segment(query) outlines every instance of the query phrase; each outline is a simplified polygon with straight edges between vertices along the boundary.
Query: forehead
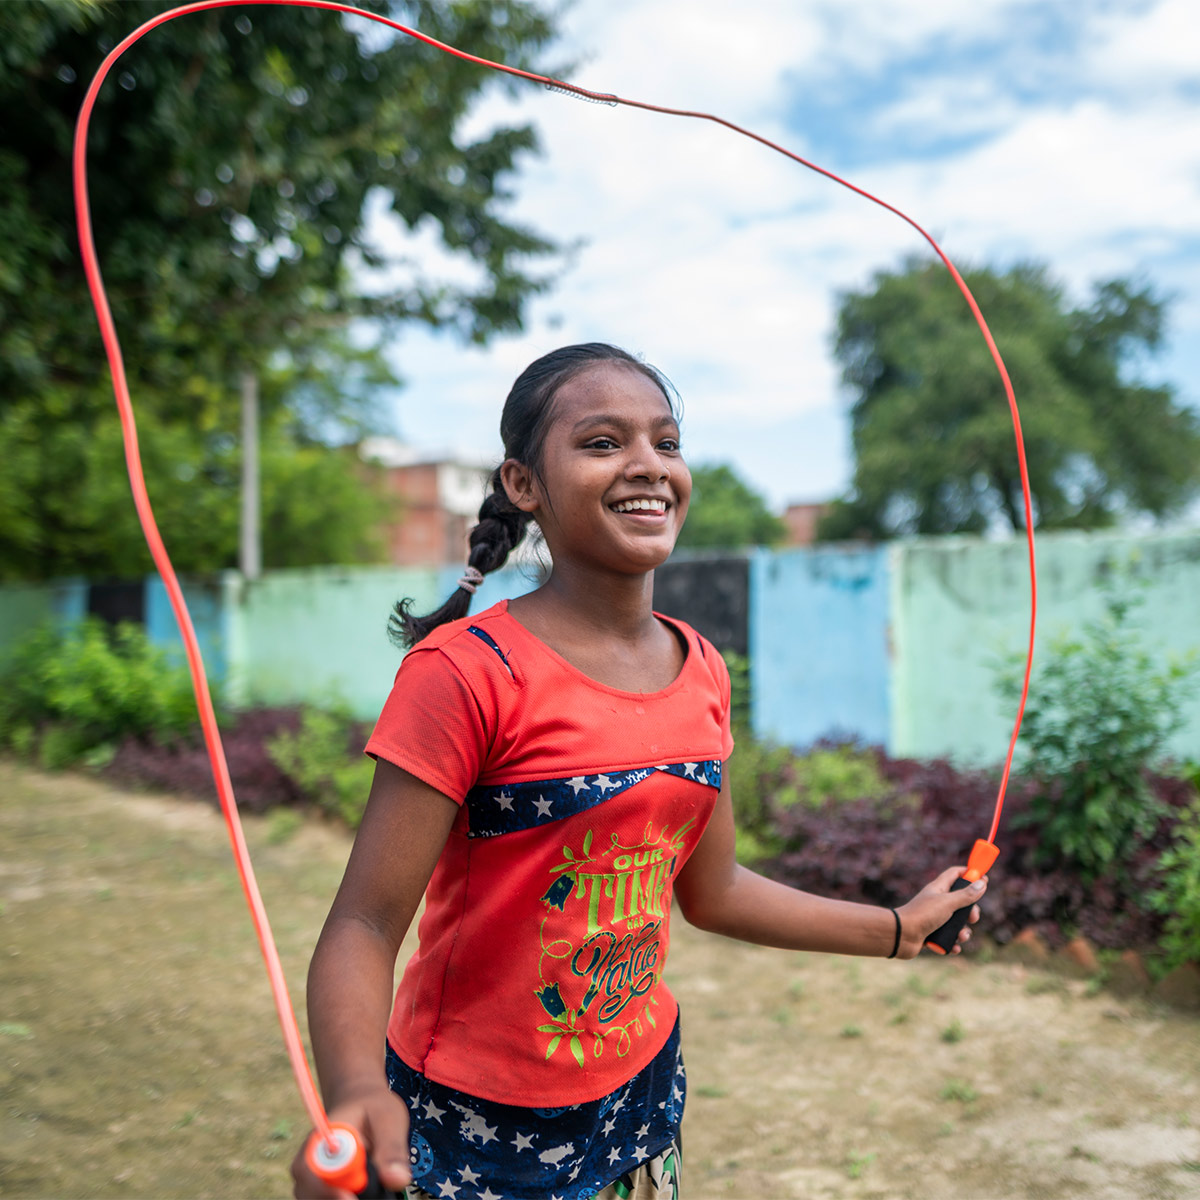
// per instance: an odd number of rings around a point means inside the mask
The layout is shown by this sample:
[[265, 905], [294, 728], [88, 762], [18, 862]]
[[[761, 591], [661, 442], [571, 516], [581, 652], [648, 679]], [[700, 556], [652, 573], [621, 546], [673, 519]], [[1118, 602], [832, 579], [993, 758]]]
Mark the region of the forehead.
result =
[[617, 363], [603, 362], [587, 368], [562, 385], [555, 395], [552, 418], [555, 424], [562, 422], [572, 425], [593, 417], [613, 416], [622, 419], [675, 423], [675, 417], [663, 392], [654, 381], [635, 369]]

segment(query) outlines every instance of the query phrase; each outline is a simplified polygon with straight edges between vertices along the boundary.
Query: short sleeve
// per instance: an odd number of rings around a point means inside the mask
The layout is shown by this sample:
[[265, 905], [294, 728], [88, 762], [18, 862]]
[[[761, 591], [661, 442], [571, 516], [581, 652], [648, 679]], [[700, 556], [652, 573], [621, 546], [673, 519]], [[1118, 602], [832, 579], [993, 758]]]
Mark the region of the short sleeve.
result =
[[485, 763], [494, 731], [479, 697], [451, 658], [437, 648], [412, 650], [401, 663], [392, 689], [365, 749], [368, 755], [396, 765], [461, 804], [478, 777]]
[[727, 760], [735, 746], [732, 731], [732, 681], [728, 667], [723, 657], [710, 642], [706, 647], [706, 656], [710, 662], [712, 672], [718, 689], [722, 709], [721, 724], [722, 748], [723, 758]]

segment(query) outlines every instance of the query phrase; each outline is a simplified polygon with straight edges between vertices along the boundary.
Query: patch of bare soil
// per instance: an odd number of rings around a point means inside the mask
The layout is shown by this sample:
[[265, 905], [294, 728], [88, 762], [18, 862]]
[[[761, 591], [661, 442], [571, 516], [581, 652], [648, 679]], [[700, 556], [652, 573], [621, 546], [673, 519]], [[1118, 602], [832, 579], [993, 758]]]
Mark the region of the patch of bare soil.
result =
[[[930, 960], [902, 963], [790, 955], [700, 935], [676, 920], [669, 977], [682, 1003], [690, 1090], [685, 1128], [686, 1195], [694, 1200], [729, 1196], [946, 1200], [1200, 1198], [1200, 1021], [1183, 1013], [1113, 996], [1076, 980], [1015, 964]], [[288, 1195], [287, 1163], [307, 1123], [288, 1070], [264, 974], [218, 813], [198, 803], [121, 793], [82, 777], [41, 775], [0, 762], [0, 1195], [7, 1197], [268, 1197]], [[247, 835], [297, 1007], [308, 958], [350, 847], [347, 835], [311, 822], [295, 830], [279, 817], [246, 820]]]

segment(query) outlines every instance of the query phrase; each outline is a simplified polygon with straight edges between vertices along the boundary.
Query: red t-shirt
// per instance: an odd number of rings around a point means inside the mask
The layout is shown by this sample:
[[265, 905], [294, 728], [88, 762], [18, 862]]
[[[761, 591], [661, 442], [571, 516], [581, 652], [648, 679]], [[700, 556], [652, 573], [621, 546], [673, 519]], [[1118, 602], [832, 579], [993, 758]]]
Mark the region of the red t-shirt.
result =
[[687, 656], [678, 678], [659, 693], [623, 693], [586, 677], [511, 617], [505, 600], [482, 613], [439, 627], [405, 657], [366, 751], [415, 775], [462, 806], [427, 890], [418, 949], [402, 975], [388, 1029], [389, 1042], [408, 1065], [439, 1083], [488, 1099], [528, 1107], [564, 1106], [605, 1097], [647, 1065], [666, 1041], [677, 1015], [676, 1001], [663, 983], [673, 880], [707, 826], [719, 790], [722, 765], [731, 751], [729, 673], [714, 647], [682, 622], [669, 621], [687, 642]]

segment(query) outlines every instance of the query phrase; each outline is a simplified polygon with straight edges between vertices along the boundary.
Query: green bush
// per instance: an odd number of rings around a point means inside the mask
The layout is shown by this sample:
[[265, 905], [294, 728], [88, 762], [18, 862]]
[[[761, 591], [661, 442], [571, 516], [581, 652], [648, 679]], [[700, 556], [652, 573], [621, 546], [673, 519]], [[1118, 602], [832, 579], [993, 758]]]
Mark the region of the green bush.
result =
[[45, 768], [61, 768], [103, 752], [129, 736], [169, 741], [195, 730], [197, 719], [194, 697], [186, 667], [172, 664], [163, 650], [151, 644], [140, 626], [129, 624], [112, 627], [93, 617], [65, 629], [42, 628], [22, 643], [0, 668], [0, 747], [25, 757], [36, 757]]
[[793, 768], [795, 779], [794, 794], [786, 794], [781, 798], [784, 806], [799, 801], [813, 808], [861, 799], [880, 800], [889, 795], [892, 789], [882, 775], [873, 753], [851, 744], [816, 747], [795, 760]]
[[337, 817], [354, 829], [360, 823], [373, 777], [374, 763], [361, 753], [361, 740], [356, 722], [345, 712], [306, 708], [302, 714], [299, 729], [294, 733], [283, 733], [268, 742], [267, 749], [271, 758], [296, 784], [307, 798], [323, 810]]
[[734, 727], [735, 747], [729, 766], [739, 860], [748, 864], [774, 856], [785, 848], [776, 826], [777, 815], [799, 804], [815, 809], [861, 799], [881, 801], [891, 796], [893, 790], [881, 774], [873, 752], [851, 744], [817, 746], [804, 754], [757, 739], [747, 726]]
[[[1022, 728], [1023, 768], [1038, 784], [1024, 823], [1038, 827], [1043, 860], [1078, 871], [1086, 881], [1123, 865], [1124, 858], [1153, 830], [1164, 811], [1146, 783], [1145, 773], [1162, 755], [1167, 740], [1181, 724], [1181, 708], [1193, 682], [1190, 665], [1156, 663], [1128, 622], [1135, 599], [1110, 592], [1102, 617], [1086, 622], [1079, 636], [1061, 636], [1050, 643], [1035, 674]], [[1020, 693], [1020, 671], [1012, 664], [1002, 670], [998, 683], [999, 692], [1014, 705]]]
[[731, 689], [731, 723], [737, 727], [748, 727], [750, 722], [751, 689], [750, 676], [750, 660], [748, 656], [740, 654], [732, 650], [724, 650], [722, 655], [730, 675]]
[[1164, 886], [1151, 897], [1152, 908], [1166, 916], [1164, 931], [1160, 943], [1166, 955], [1165, 969], [1169, 970], [1185, 962], [1200, 963], [1200, 799], [1182, 813], [1175, 827], [1172, 846], [1162, 854], [1158, 864]]

